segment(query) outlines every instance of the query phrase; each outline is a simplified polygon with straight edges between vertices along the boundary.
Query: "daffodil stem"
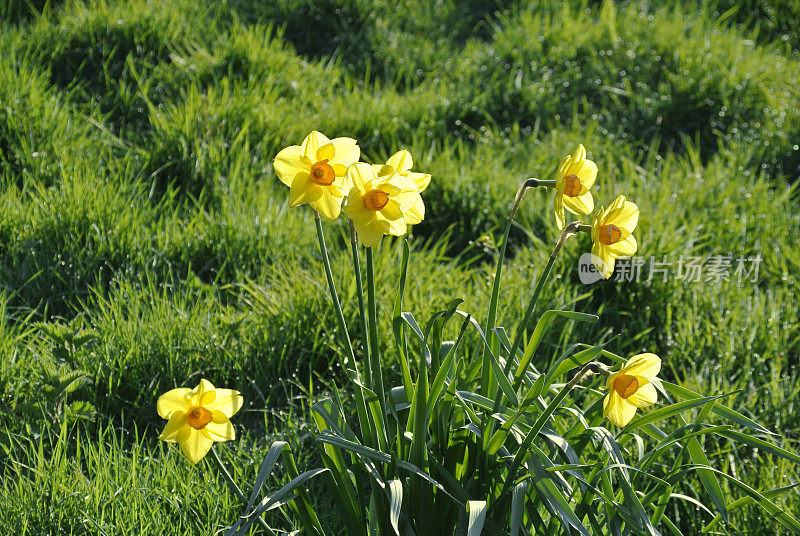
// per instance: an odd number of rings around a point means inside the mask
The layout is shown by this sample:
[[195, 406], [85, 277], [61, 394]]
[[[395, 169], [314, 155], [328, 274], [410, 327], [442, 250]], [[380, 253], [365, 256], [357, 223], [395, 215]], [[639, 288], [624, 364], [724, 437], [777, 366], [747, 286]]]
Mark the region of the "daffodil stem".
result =
[[[234, 480], [224, 465], [214, 447], [212, 445], [211, 452], [212, 456], [216, 463], [222, 475], [235, 495], [246, 505], [248, 501], [244, 494]], [[259, 516], [258, 519], [259, 523], [267, 530], [270, 535], [275, 536], [274, 532], [265, 521], [264, 519]]]
[[[351, 238], [352, 257], [356, 281], [362, 336], [362, 342], [367, 363], [371, 363], [371, 353], [369, 339], [366, 309], [364, 301], [363, 286], [358, 249], [358, 244], [356, 231], [352, 220], [348, 220]], [[371, 366], [365, 367], [365, 378], [367, 385], [371, 385]]]
[[[337, 320], [344, 343], [347, 348], [351, 362], [358, 380], [360, 382], [358, 367], [351, 341], [347, 328], [346, 323], [333, 279], [330, 263], [319, 214], [315, 211], [315, 221], [318, 241], [331, 297], [333, 302]], [[363, 431], [374, 430], [370, 425], [371, 421], [368, 416], [363, 390], [359, 387], [356, 391], [356, 406], [361, 426]], [[376, 437], [370, 436], [370, 441], [373, 447], [377, 445]]]
[[526, 189], [530, 188], [539, 187], [550, 187], [552, 188], [556, 186], [556, 180], [543, 180], [535, 178], [528, 178], [523, 185]]
[[370, 355], [372, 370], [372, 382], [371, 387], [378, 396], [382, 409], [385, 403], [385, 395], [382, 374], [378, 338], [377, 309], [375, 295], [373, 248], [366, 248], [367, 271], [367, 284], [369, 320], [369, 333]]
[[357, 364], [354, 352], [339, 298], [334, 283], [329, 258], [319, 214], [315, 211], [315, 221], [319, 245], [331, 298], [333, 302], [338, 324], [342, 334], [343, 340], [347, 349], [353, 365]]
[[511, 485], [516, 479], [516, 473], [520, 466], [523, 459], [527, 456], [532, 443], [535, 438], [561, 402], [572, 389], [585, 377], [593, 374], [594, 369], [598, 368], [599, 363], [595, 362], [590, 362], [583, 366], [580, 370], [559, 392], [539, 415], [534, 423], [525, 439], [518, 450], [514, 458], [503, 488], [500, 498], [509, 490]]
[[[499, 303], [499, 292], [503, 265], [507, 248], [508, 240], [514, 217], [522, 197], [520, 193], [524, 194], [524, 187], [518, 193], [511, 211], [507, 219], [494, 278], [491, 294], [489, 309], [486, 322], [485, 335], [491, 347], [490, 349], [494, 351], [495, 342], [494, 330], [496, 322]], [[492, 397], [494, 389], [492, 387], [494, 383], [492, 378], [493, 372], [488, 353], [484, 351], [483, 356], [481, 390], [481, 395]]]
[[[564, 228], [557, 242], [545, 268], [537, 283], [537, 285], [528, 304], [524, 317], [517, 330], [514, 342], [510, 351], [508, 360], [506, 364], [504, 372], [508, 374], [514, 361], [514, 357], [521, 346], [526, 330], [530, 322], [544, 286], [549, 276], [556, 259], [566, 240], [577, 232], [582, 222], [578, 221], [569, 224]], [[521, 372], [516, 375], [520, 376]]]
[[[499, 305], [499, 292], [503, 265], [507, 249], [508, 239], [515, 215], [526, 191], [530, 188], [541, 186], [555, 186], [555, 181], [542, 180], [535, 178], [528, 178], [521, 186], [517, 192], [509, 215], [506, 222], [499, 257], [497, 263], [491, 294], [489, 309], [486, 324], [485, 333], [493, 352], [497, 353], [496, 338], [493, 331], [495, 327], [497, 318], [497, 312]], [[493, 372], [486, 353], [484, 351], [484, 360], [482, 368], [482, 378], [481, 387], [483, 395], [492, 397], [495, 388], [492, 379]]]

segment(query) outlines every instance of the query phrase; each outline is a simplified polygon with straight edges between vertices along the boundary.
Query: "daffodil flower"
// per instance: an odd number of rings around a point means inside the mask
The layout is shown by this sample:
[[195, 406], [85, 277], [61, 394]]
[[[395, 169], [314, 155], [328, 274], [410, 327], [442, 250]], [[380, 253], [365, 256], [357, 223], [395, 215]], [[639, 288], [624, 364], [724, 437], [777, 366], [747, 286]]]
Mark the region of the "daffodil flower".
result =
[[606, 387], [609, 391], [604, 400], [603, 415], [616, 425], [622, 427], [626, 426], [635, 415], [637, 408], [646, 408], [657, 402], [657, 392], [653, 382], [658, 381], [656, 377], [660, 371], [661, 361], [659, 357], [651, 353], [645, 353], [631, 357], [619, 372], [611, 374], [607, 377]]
[[356, 163], [347, 169], [347, 178], [353, 185], [349, 193], [344, 210], [345, 214], [352, 220], [362, 244], [369, 248], [377, 245], [385, 234], [401, 236], [407, 232], [407, 216], [415, 207], [419, 207], [419, 220], [415, 217], [411, 219], [417, 222], [424, 218], [424, 209], [417, 186], [411, 179], [395, 174], [379, 176], [375, 166], [363, 163]]
[[207, 454], [214, 442], [222, 442], [235, 439], [235, 432], [229, 419], [242, 407], [243, 399], [238, 391], [227, 389], [216, 389], [208, 380], [202, 379], [196, 389], [180, 388], [171, 390], [161, 396], [156, 403], [159, 416], [169, 421], [158, 438], [171, 443], [179, 443], [182, 450], [194, 465]]
[[616, 258], [631, 257], [637, 250], [637, 242], [632, 234], [638, 222], [639, 210], [637, 205], [626, 200], [623, 195], [619, 195], [612, 205], [596, 214], [594, 218], [591, 233], [593, 244], [591, 251], [595, 265], [606, 280], [613, 274]]
[[280, 151], [275, 158], [273, 164], [276, 173], [281, 182], [290, 187], [289, 202], [292, 207], [307, 203], [323, 216], [334, 221], [339, 216], [344, 195], [350, 190], [345, 180], [346, 169], [360, 158], [360, 149], [355, 139], [342, 137], [330, 140], [320, 132], [312, 131], [304, 140], [301, 146], [290, 146]]
[[[430, 174], [415, 172], [410, 171], [413, 166], [413, 158], [408, 150], [404, 149], [397, 152], [388, 159], [384, 165], [375, 165], [379, 177], [385, 177], [395, 174], [413, 181], [419, 192], [424, 191], [429, 185], [431, 178]], [[415, 205], [408, 210], [404, 214], [407, 223], [413, 225], [421, 222], [424, 218], [424, 205], [420, 196]]]
[[591, 160], [586, 159], [586, 150], [581, 143], [572, 155], [565, 157], [560, 164], [555, 185], [556, 191], [553, 208], [556, 222], [559, 230], [563, 229], [565, 222], [564, 208], [577, 215], [585, 215], [591, 213], [594, 207], [593, 198], [590, 189], [595, 183], [598, 169], [595, 163]]

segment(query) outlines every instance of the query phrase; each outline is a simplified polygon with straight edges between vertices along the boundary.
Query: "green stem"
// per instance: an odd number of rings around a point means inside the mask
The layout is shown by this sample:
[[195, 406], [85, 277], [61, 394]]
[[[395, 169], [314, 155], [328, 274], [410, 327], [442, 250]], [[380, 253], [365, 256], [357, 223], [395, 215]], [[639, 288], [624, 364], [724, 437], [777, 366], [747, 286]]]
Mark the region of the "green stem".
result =
[[[357, 291], [362, 337], [362, 341], [366, 363], [371, 363], [371, 354], [365, 303], [364, 304], [363, 286], [358, 249], [357, 235], [352, 220], [348, 220], [351, 236], [351, 241], [352, 257], [356, 281]], [[368, 386], [372, 384], [371, 375], [371, 366], [365, 367], [365, 379]]]
[[352, 362], [354, 366], [357, 364], [354, 352], [344, 316], [334, 282], [326, 245], [322, 228], [319, 214], [315, 211], [315, 221], [318, 240], [331, 298], [333, 302], [338, 324], [342, 334], [343, 341], [347, 349]]
[[[493, 330], [496, 326], [497, 312], [499, 304], [499, 294], [502, 270], [507, 248], [508, 239], [515, 215], [526, 191], [531, 188], [542, 186], [554, 187], [556, 180], [542, 180], [535, 178], [528, 178], [521, 186], [517, 192], [509, 215], [506, 222], [500, 253], [497, 263], [492, 289], [488, 314], [486, 324], [485, 333], [493, 352], [499, 356], [499, 345]], [[483, 395], [493, 398], [496, 390], [496, 382], [492, 381], [492, 368], [488, 360], [488, 356], [484, 351], [484, 359], [482, 369], [482, 376], [481, 389]]]
[[582, 222], [578, 221], [571, 223], [564, 228], [543, 272], [537, 283], [536, 288], [528, 304], [524, 317], [517, 330], [514, 342], [510, 351], [508, 360], [505, 367], [504, 371], [507, 375], [510, 370], [515, 356], [522, 343], [527, 328], [531, 320], [540, 295], [553, 267], [555, 261], [567, 238], [568, 238], [577, 232]]
[[[315, 211], [315, 221], [318, 241], [331, 297], [333, 302], [337, 320], [344, 343], [347, 348], [356, 377], [359, 383], [361, 382], [358, 365], [354, 352], [337, 292], [335, 286], [319, 214]], [[374, 433], [366, 406], [363, 389], [359, 386], [355, 391], [356, 397], [356, 407], [362, 431], [369, 431]], [[369, 437], [365, 435], [365, 440], [373, 447], [377, 446], [376, 438], [372, 433]]]
[[385, 410], [385, 393], [381, 367], [380, 352], [378, 340], [377, 307], [375, 297], [374, 265], [373, 256], [373, 248], [366, 248], [367, 272], [367, 283], [369, 320], [370, 352], [372, 371], [372, 383], [371, 387], [378, 396], [382, 410]]
[[[244, 505], [248, 504], [248, 500], [225, 467], [214, 447], [210, 449], [213, 459], [214, 459], [224, 478], [235, 495], [241, 500]], [[263, 527], [268, 531], [271, 536], [276, 536], [274, 532], [264, 519], [259, 516], [258, 520]]]

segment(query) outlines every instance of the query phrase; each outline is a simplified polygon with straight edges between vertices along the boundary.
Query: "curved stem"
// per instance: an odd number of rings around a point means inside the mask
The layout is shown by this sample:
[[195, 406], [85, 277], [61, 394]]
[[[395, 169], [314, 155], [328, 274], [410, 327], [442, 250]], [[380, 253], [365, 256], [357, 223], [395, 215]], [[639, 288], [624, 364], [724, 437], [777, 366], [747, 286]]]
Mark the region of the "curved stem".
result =
[[[542, 180], [535, 178], [528, 178], [520, 187], [517, 192], [505, 225], [503, 238], [494, 277], [486, 323], [485, 333], [493, 352], [499, 356], [497, 341], [493, 331], [496, 326], [497, 314], [499, 303], [499, 294], [502, 270], [507, 248], [508, 239], [515, 215], [526, 191], [531, 188], [542, 186], [554, 187], [556, 180]], [[482, 367], [481, 391], [484, 396], [492, 397], [496, 388], [495, 384], [492, 380], [493, 372], [486, 353], [484, 351], [484, 361]]]
[[544, 285], [548, 278], [556, 259], [566, 240], [571, 236], [578, 232], [582, 222], [576, 221], [567, 225], [563, 230], [552, 252], [542, 275], [539, 279], [535, 290], [529, 302], [524, 316], [522, 321], [519, 325], [516, 334], [504, 371], [507, 375], [510, 370], [516, 351], [520, 348], [526, 329], [529, 324]]

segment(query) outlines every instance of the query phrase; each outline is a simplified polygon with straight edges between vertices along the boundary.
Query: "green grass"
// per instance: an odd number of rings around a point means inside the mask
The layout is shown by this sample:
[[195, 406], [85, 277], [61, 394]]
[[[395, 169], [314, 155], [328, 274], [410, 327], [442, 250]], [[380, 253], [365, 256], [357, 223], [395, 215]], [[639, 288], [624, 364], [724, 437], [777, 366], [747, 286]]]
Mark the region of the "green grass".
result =
[[[289, 209], [270, 162], [280, 148], [300, 142], [309, 129], [358, 138], [366, 159], [377, 162], [404, 146], [434, 179], [424, 195], [428, 218], [415, 229], [406, 306], [420, 319], [459, 296], [466, 311], [484, 311], [501, 227], [518, 185], [525, 177], [551, 178], [561, 157], [582, 141], [600, 167], [597, 196], [606, 204], [622, 191], [643, 210], [637, 235], [642, 256], [761, 255], [760, 280], [755, 284], [663, 282], [580, 284], [575, 265], [586, 243], [569, 242], [541, 299], [551, 307], [601, 313], [602, 328], [558, 326], [536, 359], [551, 360], [557, 343], [619, 333], [612, 349], [623, 356], [646, 348], [665, 359], [665, 376], [705, 394], [736, 391], [734, 407], [782, 433], [784, 446], [795, 449], [800, 435], [798, 405], [800, 218], [794, 186], [800, 176], [800, 60], [797, 55], [797, 4], [753, 2], [729, 12], [733, 2], [559, 4], [471, 0], [314, 2], [306, 0], [204, 2], [135, 0], [90, 2], [15, 0], [0, 10], [0, 283], [0, 438], [0, 531], [22, 534], [213, 534], [242, 512], [209, 462], [192, 469], [176, 450], [159, 444], [155, 400], [166, 388], [192, 384], [201, 376], [244, 392], [248, 411], [235, 421], [246, 439], [230, 448], [248, 459], [239, 482], [251, 481], [265, 448], [275, 436], [307, 441], [301, 388], [341, 378], [337, 338], [309, 210]], [[547, 192], [528, 193], [513, 231], [499, 324], [511, 326], [523, 311], [532, 276], [542, 270], [555, 231]], [[719, 446], [727, 470], [758, 488], [769, 489], [798, 481], [797, 467], [749, 449], [730, 452]], [[355, 288], [349, 277], [346, 231], [341, 222], [325, 226], [347, 316], [356, 319]], [[389, 312], [399, 269], [399, 247], [386, 240], [376, 258], [382, 311]], [[772, 524], [747, 508], [733, 512], [731, 534], [775, 534]], [[670, 514], [689, 535], [703, 517], [689, 507]], [[779, 501], [788, 511], [800, 512], [800, 496], [795, 490]]]

